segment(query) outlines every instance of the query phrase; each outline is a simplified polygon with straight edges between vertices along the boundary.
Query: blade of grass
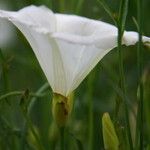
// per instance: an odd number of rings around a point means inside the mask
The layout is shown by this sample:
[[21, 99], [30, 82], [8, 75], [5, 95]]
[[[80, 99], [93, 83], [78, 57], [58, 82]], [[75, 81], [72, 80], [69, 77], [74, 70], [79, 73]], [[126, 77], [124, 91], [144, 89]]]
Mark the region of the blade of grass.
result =
[[[118, 80], [117, 77], [117, 73], [116, 73], [109, 67], [107, 66], [110, 66], [106, 64], [106, 65], [103, 63], [100, 64], [102, 68], [108, 77], [108, 79], [107, 79], [109, 84], [110, 84], [115, 91], [120, 98], [121, 96], [121, 99], [124, 99], [128, 105], [128, 106], [136, 119], [136, 114], [132, 107], [131, 99], [129, 99], [129, 98], [126, 94], [125, 96], [121, 89], [118, 85], [119, 84], [115, 84], [116, 80]], [[116, 120], [117, 120], [117, 117], [113, 118]], [[117, 114], [114, 116], [118, 116]], [[119, 109], [118, 107], [117, 109]]]
[[[124, 95], [126, 95], [126, 88], [125, 83], [124, 68], [123, 61], [122, 44], [122, 39], [125, 27], [126, 19], [128, 11], [128, 0], [122, 0], [120, 5], [118, 23], [118, 56], [119, 66], [120, 82], [120, 86], [122, 90]], [[133, 144], [131, 134], [130, 126], [129, 121], [128, 106], [124, 98], [123, 100], [122, 98], [124, 106], [125, 123], [126, 129], [129, 145], [129, 149], [132, 150], [133, 150]]]
[[[137, 50], [137, 61], [138, 73], [138, 77], [139, 93], [138, 109], [137, 120], [137, 124], [136, 141], [137, 143], [135, 144], [140, 146], [136, 147], [140, 150], [143, 149], [143, 120], [144, 122], [143, 117], [143, 93], [144, 89], [143, 88], [143, 84], [141, 80], [142, 76], [143, 68], [143, 60], [142, 43], [142, 30], [143, 26], [142, 21], [143, 23], [142, 17], [143, 19], [142, 10], [142, 6], [143, 2], [142, 0], [138, 0], [137, 3], [137, 19], [139, 30], [139, 34], [138, 36], [139, 40]], [[139, 138], [139, 143], [138, 141]], [[140, 133], [137, 133], [138, 132]]]
[[[49, 84], [47, 82], [45, 83], [37, 90], [38, 91], [33, 94], [37, 96], [33, 96], [33, 97], [29, 102], [28, 106], [27, 107], [27, 115], [30, 115], [32, 109], [34, 104], [35, 104], [35, 102], [37, 99], [42, 97], [43, 96], [45, 95], [43, 94], [41, 94], [49, 88]], [[27, 127], [28, 125], [26, 120], [24, 123], [22, 137], [22, 150], [24, 146], [24, 142], [25, 143], [24, 141], [27, 140], [25, 138], [27, 130]], [[30, 98], [31, 96], [31, 94], [33, 93], [29, 93]]]
[[[115, 23], [117, 25], [118, 29], [118, 56], [119, 66], [120, 82], [120, 87], [123, 93], [123, 96], [126, 95], [125, 81], [124, 72], [123, 60], [122, 47], [122, 38], [124, 31], [126, 19], [128, 11], [128, 0], [122, 0], [121, 3], [119, 11], [119, 17], [117, 21], [117, 23], [112, 14], [112, 13], [111, 9], [108, 6], [104, 1], [105, 0], [99, 0], [100, 4], [104, 7], [105, 10], [109, 15]], [[127, 105], [124, 97], [122, 100], [124, 104], [125, 117], [125, 121], [127, 133], [129, 144], [129, 149], [132, 150], [133, 150], [133, 146], [131, 134], [130, 130], [129, 117]]]
[[121, 38], [121, 40], [125, 29], [126, 19], [128, 11], [128, 1], [130, 0], [121, 0], [121, 2], [119, 10], [119, 11], [118, 26], [120, 31], [118, 31], [122, 33], [120, 33], [121, 35], [120, 34]]
[[27, 104], [30, 99], [29, 97], [29, 93], [30, 93], [28, 89], [27, 89], [22, 96], [20, 100], [20, 108], [22, 113], [25, 120], [25, 125], [27, 125], [27, 126], [31, 131], [35, 139], [38, 146], [38, 149], [40, 150], [44, 150], [44, 148], [43, 143], [42, 143], [40, 138], [35, 129], [30, 118], [28, 114], [28, 108], [27, 110], [28, 105]]
[[[0, 100], [5, 99], [12, 96], [18, 96], [23, 95], [24, 91], [14, 91], [7, 93], [1, 96], [0, 95]], [[35, 97], [39, 97], [37, 98], [42, 97], [46, 94], [42, 94], [30, 93], [30, 95], [28, 96]]]
[[94, 127], [94, 123], [93, 125], [94, 120], [93, 115], [94, 117], [93, 110], [93, 106], [94, 108], [93, 103], [93, 98], [92, 100], [93, 96], [94, 87], [93, 89], [94, 86], [92, 86], [94, 82], [95, 78], [96, 71], [94, 70], [90, 76], [89, 75], [87, 86], [88, 90], [87, 91], [88, 107], [89, 111], [88, 109], [88, 121], [89, 121], [88, 125], [89, 123], [88, 128], [88, 150], [93, 150], [93, 135], [94, 137], [93, 133]]
[[134, 23], [136, 27], [138, 32], [139, 32], [139, 26], [137, 21], [135, 17], [132, 17]]
[[[49, 84], [50, 83], [45, 82], [47, 83], [45, 83], [36, 91], [35, 95], [40, 95], [50, 87]], [[36, 96], [32, 98], [28, 106], [28, 113], [29, 115], [34, 104], [37, 99], [38, 98], [40, 98]]]
[[99, 3], [104, 9], [110, 17], [114, 22], [116, 24], [117, 23], [113, 15], [113, 13], [109, 6], [107, 4], [104, 0], [97, 0]]

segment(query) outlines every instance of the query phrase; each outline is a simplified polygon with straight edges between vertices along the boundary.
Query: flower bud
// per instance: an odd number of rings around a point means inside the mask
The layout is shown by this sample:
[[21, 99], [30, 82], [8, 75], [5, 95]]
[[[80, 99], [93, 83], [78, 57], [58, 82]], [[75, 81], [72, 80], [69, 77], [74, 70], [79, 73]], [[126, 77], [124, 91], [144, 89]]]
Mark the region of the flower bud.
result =
[[69, 97], [66, 97], [62, 95], [55, 93], [54, 92], [52, 106], [52, 111], [53, 117], [56, 123], [59, 127], [61, 127], [65, 126], [66, 123], [71, 112], [73, 103], [73, 99]]
[[104, 113], [103, 117], [102, 118], [102, 128], [103, 134], [104, 146], [105, 150], [119, 150], [119, 141], [116, 133], [115, 130], [114, 126], [108, 113]]

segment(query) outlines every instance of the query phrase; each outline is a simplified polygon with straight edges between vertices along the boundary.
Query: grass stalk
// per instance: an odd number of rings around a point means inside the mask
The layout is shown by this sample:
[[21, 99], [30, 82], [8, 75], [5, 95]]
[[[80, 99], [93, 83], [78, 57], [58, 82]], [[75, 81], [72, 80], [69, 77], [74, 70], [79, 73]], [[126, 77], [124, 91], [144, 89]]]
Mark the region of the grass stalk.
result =
[[[125, 79], [124, 72], [123, 58], [122, 47], [122, 39], [124, 31], [126, 19], [127, 14], [128, 10], [128, 0], [122, 0], [121, 3], [119, 12], [118, 29], [118, 54], [119, 66], [120, 82], [120, 88], [121, 88], [124, 95], [125, 97], [126, 93]], [[123, 102], [124, 109], [125, 121], [126, 131], [128, 139], [129, 145], [129, 149], [132, 150], [133, 150], [133, 145], [132, 140], [130, 127], [129, 120], [128, 108], [127, 104], [125, 100], [125, 99], [124, 97]]]
[[[48, 82], [47, 82], [45, 83], [36, 91], [35, 95], [39, 95], [40, 97], [40, 94], [42, 98], [42, 93], [47, 90], [50, 86]], [[39, 98], [38, 96], [37, 96], [32, 96], [33, 98], [32, 97], [31, 101], [28, 106], [28, 113], [29, 115], [34, 104], [38, 97]], [[32, 94], [31, 92], [30, 94]]]
[[[24, 91], [14, 91], [7, 93], [1, 96], [0, 95], [0, 100], [5, 99], [12, 96], [19, 96], [24, 94]], [[35, 97], [39, 97], [37, 98], [42, 97], [46, 94], [42, 94], [30, 93], [30, 95], [28, 96]]]
[[88, 89], [87, 93], [88, 103], [88, 110], [89, 108], [88, 113], [88, 121], [89, 121], [88, 125], [89, 123], [88, 128], [88, 150], [93, 150], [93, 135], [94, 137], [93, 133], [94, 127], [94, 122], [93, 124], [94, 120], [93, 107], [94, 107], [93, 105], [93, 101], [92, 96], [93, 98], [93, 92], [94, 88], [93, 88], [94, 86], [93, 85], [95, 77], [95, 71], [89, 76], [88, 81], [88, 86], [87, 84]]
[[137, 50], [137, 61], [138, 73], [138, 77], [139, 93], [138, 109], [137, 118], [137, 123], [136, 140], [136, 144], [134, 145], [138, 146], [137, 149], [143, 149], [143, 92], [144, 92], [142, 80], [143, 63], [143, 59], [142, 44], [142, 21], [143, 23], [142, 18], [142, 0], [138, 0], [137, 3], [137, 16], [138, 28], [139, 26], [138, 30], [139, 34], [138, 35], [139, 40]]
[[126, 131], [127, 133], [128, 139], [130, 150], [133, 150], [133, 146], [132, 141], [131, 133], [129, 121], [128, 106], [125, 100], [126, 91], [125, 84], [124, 70], [123, 61], [123, 57], [121, 45], [122, 45], [121, 42], [122, 40], [121, 33], [122, 35], [121, 30], [118, 30], [118, 48], [119, 62], [119, 66], [120, 82], [120, 87], [122, 91], [124, 96], [123, 101], [125, 120]]

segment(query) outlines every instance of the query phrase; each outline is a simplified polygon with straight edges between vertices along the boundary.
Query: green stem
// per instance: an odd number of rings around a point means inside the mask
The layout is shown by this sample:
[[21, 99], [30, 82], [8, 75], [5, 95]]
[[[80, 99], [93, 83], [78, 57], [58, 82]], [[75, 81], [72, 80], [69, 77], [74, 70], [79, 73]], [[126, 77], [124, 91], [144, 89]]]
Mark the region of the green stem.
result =
[[64, 138], [64, 133], [65, 127], [61, 127], [60, 130], [60, 137], [61, 137], [60, 141], [61, 139], [60, 144], [61, 148], [59, 149], [64, 150], [65, 150], [65, 146], [64, 148], [65, 144], [64, 141], [65, 143]]
[[[120, 29], [118, 29], [118, 47], [119, 61], [119, 65], [120, 81], [120, 87], [122, 90], [124, 97], [126, 94], [125, 81], [124, 72], [123, 61], [122, 46], [121, 47], [122, 43], [122, 30]], [[123, 100], [124, 107], [125, 117], [125, 124], [126, 126], [128, 139], [130, 150], [133, 150], [133, 147], [132, 140], [130, 127], [129, 120], [128, 108], [127, 104], [125, 100], [125, 97]]]
[[106, 0], [97, 0], [107, 13], [113, 21], [115, 24], [116, 26], [117, 24], [116, 19], [114, 18], [112, 10], [110, 8], [105, 1]]
[[88, 129], [88, 150], [93, 150], [93, 133], [94, 127], [93, 129], [94, 123], [93, 125], [94, 120], [93, 115], [94, 117], [93, 110], [93, 98], [92, 100], [93, 94], [93, 89], [94, 91], [92, 84], [93, 86], [93, 84], [95, 77], [95, 71], [89, 76], [88, 80], [88, 84], [87, 88], [88, 88], [87, 94], [88, 102], [88, 108], [89, 106], [88, 115], [89, 122]]
[[[25, 94], [24, 93], [24, 91], [12, 91], [14, 92], [10, 92], [5, 94], [1, 96], [0, 95], [0, 100], [7, 98], [11, 96], [16, 96]], [[43, 97], [44, 95], [45, 94], [40, 94], [30, 93], [30, 96], [33, 97]]]
[[[139, 39], [137, 51], [137, 58], [138, 74], [138, 79], [139, 91], [139, 95], [138, 110], [138, 114], [137, 114], [139, 119], [137, 121], [137, 130], [139, 127], [139, 134], [136, 135], [139, 135], [139, 138], [137, 136], [137, 140], [138, 139], [140, 139], [139, 148], [139, 149], [143, 149], [143, 93], [144, 89], [143, 88], [143, 84], [141, 80], [142, 76], [143, 66], [143, 60], [142, 43], [142, 26], [143, 28], [142, 21], [143, 23], [142, 19], [143, 15], [142, 17], [142, 0], [138, 0], [137, 3], [137, 15], [138, 19], [137, 19], [139, 27]], [[138, 146], [138, 143], [137, 144]]]
[[[36, 91], [35, 95], [43, 95], [42, 94], [43, 92], [49, 88], [49, 83], [45, 82], [47, 83], [45, 83]], [[28, 110], [28, 114], [30, 114], [30, 112], [34, 104], [38, 97], [39, 98], [38, 96], [33, 96], [33, 99], [32, 97], [30, 104], [29, 102]], [[41, 97], [42, 97], [43, 96], [41, 96]]]
[[123, 61], [122, 44], [122, 39], [124, 31], [126, 20], [128, 9], [128, 0], [122, 0], [121, 3], [119, 12], [118, 29], [118, 52], [119, 62], [119, 66], [120, 82], [120, 86], [122, 90], [124, 97], [123, 102], [124, 108], [125, 122], [127, 137], [128, 137], [129, 147], [130, 150], [133, 150], [133, 144], [132, 140], [130, 127], [129, 120], [128, 108], [127, 104], [125, 100], [126, 92], [125, 81], [124, 70]]
[[[39, 88], [35, 94], [36, 96], [33, 97], [30, 101], [27, 108], [28, 109], [27, 114], [28, 115], [29, 115], [34, 104], [38, 97], [39, 99], [39, 96], [42, 97], [42, 93], [49, 87], [49, 85], [47, 82]], [[25, 142], [24, 142], [27, 130], [27, 121], [24, 122], [22, 137], [22, 150], [24, 148]], [[33, 93], [29, 93], [31, 97], [31, 95]], [[22, 93], [24, 93], [23, 91]]]

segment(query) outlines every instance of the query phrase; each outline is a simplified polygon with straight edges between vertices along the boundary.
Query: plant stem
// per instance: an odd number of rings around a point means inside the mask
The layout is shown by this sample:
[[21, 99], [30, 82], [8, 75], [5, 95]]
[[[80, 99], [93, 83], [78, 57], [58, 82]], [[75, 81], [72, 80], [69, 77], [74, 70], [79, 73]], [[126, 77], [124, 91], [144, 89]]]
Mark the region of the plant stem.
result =
[[[10, 92], [5, 94], [1, 96], [0, 95], [0, 100], [7, 98], [11, 96], [16, 96], [25, 94], [24, 93], [24, 91], [12, 91], [14, 92]], [[45, 94], [40, 94], [30, 93], [30, 96], [33, 97], [43, 97], [44, 95]]]
[[[32, 98], [29, 102], [28, 106], [27, 107], [27, 113], [26, 111], [27, 114], [25, 115], [29, 115], [34, 104], [37, 99], [38, 98], [44, 96], [42, 93], [49, 87], [49, 85], [47, 82], [39, 88], [35, 94], [33, 93], [35, 95], [36, 95], [36, 96]], [[25, 142], [24, 142], [27, 130], [27, 124], [28, 126], [27, 122], [27, 118], [26, 121], [24, 123], [23, 127], [22, 140], [21, 139], [22, 143], [22, 149], [24, 149]], [[17, 91], [19, 92], [17, 93], [22, 95], [24, 92], [23, 91], [21, 92]], [[32, 93], [29, 93], [30, 97], [32, 94]]]
[[119, 66], [120, 82], [120, 86], [124, 95], [123, 104], [124, 104], [125, 122], [126, 129], [129, 145], [129, 149], [132, 150], [133, 150], [133, 145], [132, 140], [130, 127], [129, 120], [128, 108], [127, 104], [125, 100], [126, 92], [125, 81], [124, 70], [123, 61], [122, 44], [122, 39], [124, 31], [126, 19], [127, 14], [128, 10], [128, 0], [122, 0], [121, 2], [119, 14], [118, 27], [118, 52], [119, 62]]
[[[45, 83], [36, 91], [35, 95], [41, 95], [42, 98], [42, 93], [49, 88], [49, 83], [45, 82], [47, 83]], [[40, 98], [38, 96], [34, 96], [31, 100], [30, 104], [29, 102], [28, 110], [28, 114], [30, 114], [30, 112], [34, 104], [37, 99], [38, 98]]]
[[132, 140], [130, 127], [129, 120], [128, 108], [127, 104], [125, 100], [126, 91], [125, 84], [124, 70], [123, 63], [123, 58], [122, 49], [121, 44], [122, 46], [121, 40], [122, 42], [122, 37], [121, 33], [122, 35], [120, 28], [118, 31], [118, 45], [119, 61], [119, 65], [120, 81], [120, 87], [122, 90], [124, 97], [123, 102], [124, 106], [125, 118], [125, 123], [127, 131], [128, 138], [130, 150], [133, 150], [133, 147]]
[[94, 127], [93, 129], [94, 123], [93, 125], [94, 120], [93, 115], [94, 117], [93, 110], [93, 98], [92, 100], [93, 94], [93, 89], [94, 91], [93, 85], [92, 87], [95, 77], [95, 72], [97, 71], [95, 71], [89, 76], [88, 81], [88, 87], [87, 85], [88, 90], [87, 92], [88, 106], [89, 110], [88, 111], [88, 118], [89, 122], [88, 129], [88, 150], [93, 150], [93, 133]]
[[143, 149], [143, 93], [144, 89], [143, 88], [143, 84], [141, 80], [142, 76], [143, 66], [143, 60], [142, 45], [142, 0], [138, 0], [137, 3], [137, 14], [138, 20], [137, 18], [139, 29], [139, 39], [137, 51], [137, 59], [138, 75], [138, 79], [139, 91], [139, 95], [138, 110], [139, 113], [137, 114], [139, 119], [138, 123], [137, 124], [138, 127], [136, 128], [139, 128], [139, 135], [138, 133], [140, 141], [139, 149]]
[[64, 133], [65, 127], [60, 127], [60, 137], [61, 137], [60, 141], [61, 139], [60, 144], [61, 148], [59, 149], [64, 150], [65, 150], [65, 149], [64, 145], [65, 147], [64, 139]]

